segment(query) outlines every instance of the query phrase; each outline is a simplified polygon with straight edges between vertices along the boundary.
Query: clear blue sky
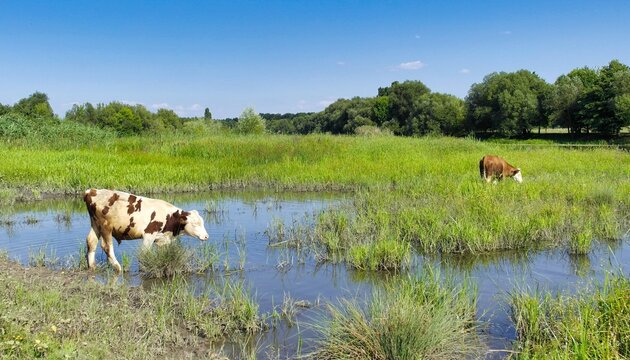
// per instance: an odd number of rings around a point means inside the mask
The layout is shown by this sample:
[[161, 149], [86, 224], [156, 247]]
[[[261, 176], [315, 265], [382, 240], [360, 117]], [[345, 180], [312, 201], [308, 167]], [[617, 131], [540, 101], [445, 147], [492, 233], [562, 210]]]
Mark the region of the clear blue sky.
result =
[[464, 97], [472, 83], [481, 81], [484, 75], [494, 71], [533, 70], [549, 82], [578, 66], [601, 67], [614, 58], [630, 65], [630, 1], [620, 1], [333, 1], [56, 1], [0, 0], [0, 103], [12, 103], [36, 91], [46, 92], [56, 113], [63, 115], [73, 103], [121, 101], [143, 104], [153, 111], [158, 107], [170, 107], [183, 116], [202, 115], [204, 107], [209, 107], [215, 118], [236, 117], [248, 105], [260, 112], [319, 111], [335, 99], [375, 95], [378, 88], [397, 80], [421, 80], [433, 90]]

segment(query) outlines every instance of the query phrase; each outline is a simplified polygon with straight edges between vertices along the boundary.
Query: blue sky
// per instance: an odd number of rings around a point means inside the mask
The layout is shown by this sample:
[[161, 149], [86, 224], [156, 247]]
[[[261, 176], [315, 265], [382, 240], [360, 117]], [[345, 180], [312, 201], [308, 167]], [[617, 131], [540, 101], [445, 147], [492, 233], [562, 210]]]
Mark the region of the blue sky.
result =
[[529, 69], [551, 82], [560, 75], [580, 66], [600, 67], [614, 58], [630, 65], [630, 2], [625, 1], [230, 1], [58, 1], [0, 0], [0, 103], [12, 103], [36, 91], [46, 92], [56, 113], [62, 115], [75, 103], [120, 101], [143, 104], [153, 111], [160, 107], [169, 107], [184, 116], [200, 116], [208, 106], [215, 118], [236, 117], [245, 107], [252, 106], [259, 112], [280, 112], [319, 111], [336, 99], [375, 95], [378, 88], [397, 80], [421, 80], [433, 90], [464, 97], [472, 83], [481, 81], [489, 72]]

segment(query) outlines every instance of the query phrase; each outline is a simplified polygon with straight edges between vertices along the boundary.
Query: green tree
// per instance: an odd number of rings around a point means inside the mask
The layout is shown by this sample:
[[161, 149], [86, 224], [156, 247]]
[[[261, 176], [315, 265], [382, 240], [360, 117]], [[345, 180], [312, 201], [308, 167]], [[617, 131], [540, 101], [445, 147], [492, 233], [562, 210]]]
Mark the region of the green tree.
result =
[[465, 127], [466, 106], [463, 100], [452, 95], [437, 93], [430, 93], [420, 98], [415, 106], [417, 110], [414, 116], [414, 123], [416, 128], [413, 133], [417, 135], [432, 134], [441, 134], [454, 136], [463, 134]]
[[8, 105], [4, 105], [0, 103], [0, 116], [10, 112], [11, 110], [11, 106]]
[[166, 129], [180, 129], [183, 125], [183, 121], [173, 110], [167, 109], [158, 109], [157, 113], [156, 113], [155, 117], [160, 124]]
[[536, 74], [526, 70], [520, 70], [513, 73], [493, 73], [486, 76], [481, 84], [473, 84], [466, 99], [468, 117], [467, 122], [468, 126], [471, 130], [480, 131], [492, 130], [508, 136], [521, 135], [529, 133], [532, 127], [546, 122], [544, 107], [545, 99], [549, 91], [548, 84]]
[[579, 106], [578, 101], [585, 92], [585, 87], [580, 77], [576, 76], [562, 75], [555, 82], [549, 98], [549, 106], [551, 109], [551, 118], [553, 125], [567, 128], [570, 133], [579, 133], [583, 127], [579, 120]]
[[249, 107], [243, 111], [239, 117], [237, 125], [237, 132], [243, 134], [263, 134], [266, 130], [266, 126], [265, 121], [253, 108]]
[[378, 92], [378, 96], [387, 96], [389, 105], [388, 112], [389, 119], [383, 124], [396, 134], [409, 135], [413, 135], [417, 126], [417, 119], [414, 120], [413, 114], [417, 112], [416, 107], [423, 96], [430, 93], [430, 89], [420, 81], [407, 81], [400, 83], [396, 81], [392, 83], [389, 87], [383, 88], [379, 88]]
[[13, 111], [25, 115], [29, 117], [53, 117], [54, 115], [51, 106], [50, 107], [48, 96], [44, 93], [40, 92], [36, 92], [31, 95], [18, 101], [13, 107]]
[[207, 120], [212, 120], [212, 115], [209, 109], [209, 108], [206, 107], [204, 111], [204, 119]]

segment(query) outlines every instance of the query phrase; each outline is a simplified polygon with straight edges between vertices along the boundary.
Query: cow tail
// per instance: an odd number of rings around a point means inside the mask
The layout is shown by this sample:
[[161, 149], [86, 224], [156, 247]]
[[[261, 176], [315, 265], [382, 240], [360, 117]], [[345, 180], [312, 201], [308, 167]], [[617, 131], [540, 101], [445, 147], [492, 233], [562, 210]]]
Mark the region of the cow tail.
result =
[[481, 178], [484, 179], [486, 178], [484, 163], [485, 155], [479, 162], [479, 169]]

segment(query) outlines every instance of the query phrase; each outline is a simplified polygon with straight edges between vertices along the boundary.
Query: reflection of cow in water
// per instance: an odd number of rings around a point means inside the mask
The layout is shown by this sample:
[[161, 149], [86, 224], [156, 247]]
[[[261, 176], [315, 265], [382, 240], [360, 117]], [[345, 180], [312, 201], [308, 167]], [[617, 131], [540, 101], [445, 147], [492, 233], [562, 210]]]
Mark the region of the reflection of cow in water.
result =
[[512, 177], [516, 181], [520, 183], [522, 182], [522, 174], [520, 168], [514, 167], [498, 156], [486, 155], [479, 162], [479, 167], [480, 175], [486, 182], [490, 182], [493, 180], [500, 180], [506, 177]]
[[92, 270], [95, 266], [95, 252], [99, 237], [102, 238], [101, 246], [107, 255], [110, 263], [117, 271], [121, 272], [121, 267], [116, 258], [113, 250], [112, 235], [119, 243], [123, 240], [143, 239], [143, 246], [148, 249], [154, 242], [158, 245], [169, 243], [173, 237], [178, 235], [182, 232], [206, 241], [208, 237], [203, 220], [197, 211], [184, 211], [162, 200], [147, 198], [119, 191], [90, 189], [85, 192], [84, 198], [91, 221], [91, 228], [87, 237], [87, 257], [88, 265]]

